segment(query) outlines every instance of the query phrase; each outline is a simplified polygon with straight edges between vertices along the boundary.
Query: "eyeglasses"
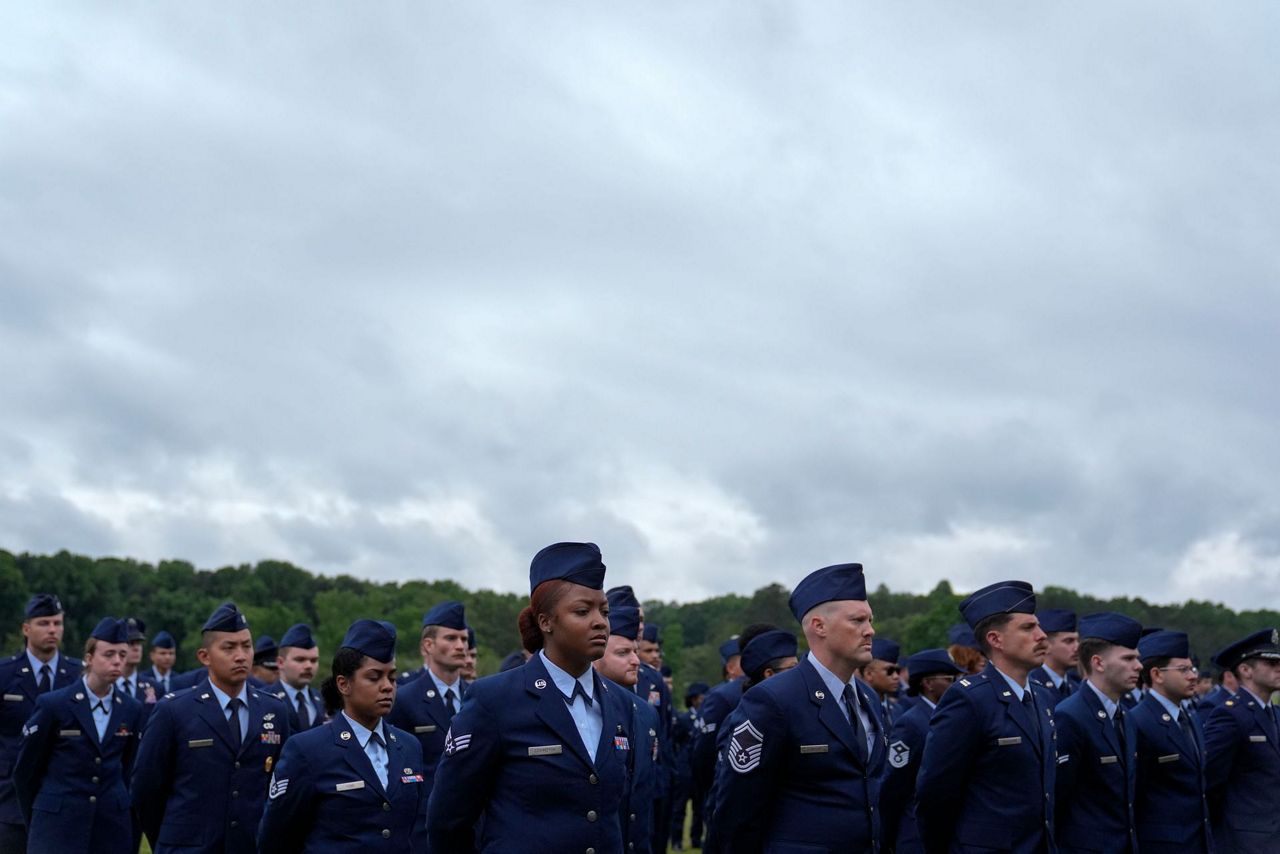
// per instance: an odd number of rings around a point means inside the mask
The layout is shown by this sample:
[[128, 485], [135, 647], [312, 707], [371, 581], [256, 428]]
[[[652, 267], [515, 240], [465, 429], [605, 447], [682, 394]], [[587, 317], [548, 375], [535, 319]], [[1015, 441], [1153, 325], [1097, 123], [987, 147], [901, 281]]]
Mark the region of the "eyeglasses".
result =
[[1166, 671], [1173, 671], [1185, 675], [1189, 675], [1196, 672], [1196, 667], [1189, 665], [1184, 665], [1175, 667], [1171, 666], [1161, 667], [1155, 669]]
[[894, 666], [890, 665], [885, 667], [885, 671], [886, 675], [891, 676], [895, 676], [899, 674], [901, 669], [899, 666]]

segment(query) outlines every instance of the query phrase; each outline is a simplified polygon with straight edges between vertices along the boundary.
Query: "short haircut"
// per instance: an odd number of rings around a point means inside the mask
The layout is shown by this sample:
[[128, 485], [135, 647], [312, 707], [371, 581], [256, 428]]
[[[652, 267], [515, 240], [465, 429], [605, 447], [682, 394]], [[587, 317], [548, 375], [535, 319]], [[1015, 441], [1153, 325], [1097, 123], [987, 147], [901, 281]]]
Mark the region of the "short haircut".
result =
[[1116, 645], [1111, 642], [1100, 638], [1082, 638], [1079, 648], [1079, 664], [1084, 674], [1088, 675], [1092, 673], [1091, 659], [1096, 655], [1103, 655]]
[[1172, 658], [1168, 656], [1157, 656], [1142, 660], [1142, 670], [1140, 676], [1140, 684], [1144, 686], [1149, 686], [1153, 684], [1153, 678], [1150, 672], [1154, 669], [1161, 669], [1168, 666]]
[[420, 639], [427, 639], [429, 638], [434, 640], [441, 626], [437, 624], [431, 624], [423, 627], [421, 634]]
[[986, 639], [987, 633], [992, 630], [1001, 631], [1012, 621], [1014, 614], [1006, 612], [991, 615], [979, 621], [974, 628], [974, 634], [980, 650], [989, 657], [991, 653], [991, 649]]

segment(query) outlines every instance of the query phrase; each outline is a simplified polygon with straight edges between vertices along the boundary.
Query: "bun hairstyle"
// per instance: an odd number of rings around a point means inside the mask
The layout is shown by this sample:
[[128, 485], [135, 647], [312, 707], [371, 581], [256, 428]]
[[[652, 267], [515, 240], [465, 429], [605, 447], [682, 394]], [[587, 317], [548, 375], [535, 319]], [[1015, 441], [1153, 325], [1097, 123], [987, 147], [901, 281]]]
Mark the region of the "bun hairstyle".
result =
[[323, 681], [320, 688], [323, 701], [327, 711], [331, 718], [344, 708], [343, 697], [336, 684], [336, 677], [341, 676], [350, 679], [360, 667], [366, 656], [360, 651], [347, 647], [340, 647], [335, 653], [332, 664], [331, 675]]
[[523, 609], [518, 616], [517, 625], [523, 648], [533, 655], [544, 647], [544, 639], [538, 623], [538, 615], [543, 614], [552, 614], [560, 602], [574, 585], [570, 582], [560, 579], [553, 579], [541, 583], [530, 594], [530, 604]]

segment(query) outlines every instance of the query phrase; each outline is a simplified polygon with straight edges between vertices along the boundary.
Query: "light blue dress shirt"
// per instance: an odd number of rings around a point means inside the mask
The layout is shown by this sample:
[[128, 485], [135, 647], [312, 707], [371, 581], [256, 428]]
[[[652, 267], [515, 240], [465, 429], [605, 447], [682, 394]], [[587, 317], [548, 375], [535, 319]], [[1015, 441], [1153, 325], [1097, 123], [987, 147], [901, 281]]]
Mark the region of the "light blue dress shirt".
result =
[[99, 744], [103, 741], [111, 717], [113, 694], [109, 688], [106, 696], [100, 698], [93, 693], [86, 680], [82, 678], [85, 692], [91, 707], [91, 711], [97, 732]]
[[25, 652], [34, 676], [34, 680], [38, 688], [41, 678], [41, 670], [46, 664], [50, 668], [49, 673], [49, 683], [51, 691], [57, 674], [60, 655], [56, 650], [49, 662], [42, 662], [33, 655], [29, 647], [25, 651]]
[[996, 671], [1001, 675], [1008, 684], [1020, 703], [1022, 700], [1028, 689], [1026, 685], [1020, 684], [1007, 674], [996, 667]]
[[[238, 712], [240, 731], [242, 742], [247, 736], [249, 721], [249, 715], [247, 706], [248, 694], [247, 683], [242, 685], [240, 692], [237, 696], [241, 703]], [[211, 688], [217, 700], [225, 718], [230, 722], [230, 712], [228, 707], [231, 697], [220, 689], [210, 681]]]
[[444, 683], [434, 672], [427, 668], [427, 673], [437, 688], [440, 698], [444, 701], [448, 691], [453, 690], [454, 706], [455, 713], [461, 707], [462, 698], [461, 683], [461, 676], [459, 675], [452, 684]]
[[342, 714], [368, 758], [385, 792], [388, 784], [388, 764], [389, 756], [386, 749], [386, 731], [383, 723], [380, 719], [376, 727], [380, 741], [372, 737], [374, 731], [366, 728], [355, 721], [343, 711]]
[[1084, 681], [1100, 700], [1109, 719], [1114, 720], [1116, 711], [1119, 706], [1118, 702], [1110, 699], [1105, 695], [1089, 680]]
[[556, 665], [540, 650], [539, 655], [555, 686], [566, 697], [573, 696], [575, 683], [581, 685], [586, 697], [592, 700], [590, 706], [583, 703], [581, 697], [574, 697], [573, 702], [568, 704], [568, 709], [586, 749], [588, 755], [594, 763], [603, 727], [603, 717], [600, 700], [594, 696], [593, 668], [589, 667], [582, 676], [576, 678]]
[[287, 701], [291, 710], [296, 711], [298, 704], [298, 697], [300, 694], [309, 711], [309, 722], [313, 725], [318, 721], [323, 720], [323, 715], [312, 701], [307, 692], [294, 687], [282, 679], [280, 682], [284, 689], [288, 698]]
[[[850, 711], [842, 700], [845, 683], [821, 663], [811, 650], [806, 657], [822, 679], [830, 694], [836, 698], [838, 706], [846, 718], [851, 722]], [[855, 679], [847, 683], [853, 687], [855, 697], [859, 699], [854, 710], [857, 714], [866, 738], [868, 755], [873, 751], [876, 730], [872, 725], [870, 717], [861, 700], [861, 694], [854, 683]]]

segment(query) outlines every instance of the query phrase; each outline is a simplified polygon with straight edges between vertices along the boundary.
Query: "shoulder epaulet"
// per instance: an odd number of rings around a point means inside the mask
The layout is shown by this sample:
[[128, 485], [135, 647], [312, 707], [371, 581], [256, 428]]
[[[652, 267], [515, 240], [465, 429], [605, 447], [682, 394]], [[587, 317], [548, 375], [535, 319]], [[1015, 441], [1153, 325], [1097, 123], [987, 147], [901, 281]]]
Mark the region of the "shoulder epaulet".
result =
[[980, 673], [962, 677], [957, 683], [966, 688], [971, 688], [986, 681], [986, 675]]

